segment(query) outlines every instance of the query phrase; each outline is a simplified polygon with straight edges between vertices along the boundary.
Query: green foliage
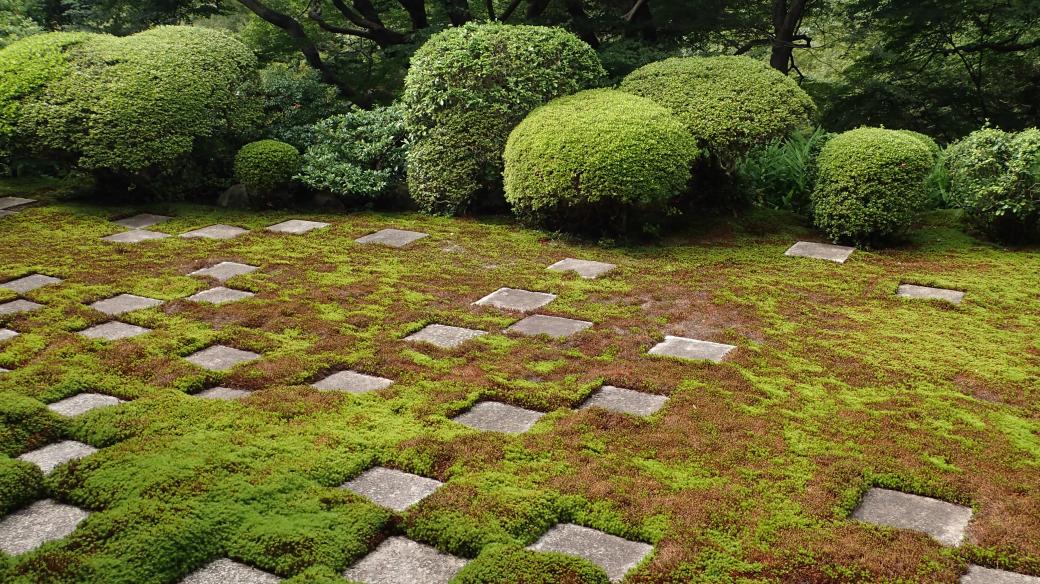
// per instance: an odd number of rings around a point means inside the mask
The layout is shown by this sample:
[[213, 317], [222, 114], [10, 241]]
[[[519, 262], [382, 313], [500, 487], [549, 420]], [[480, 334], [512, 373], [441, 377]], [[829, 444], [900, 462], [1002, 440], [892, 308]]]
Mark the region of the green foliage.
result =
[[39, 468], [32, 463], [10, 458], [0, 455], [0, 517], [29, 503], [38, 498], [42, 491], [43, 475]]
[[736, 173], [741, 186], [747, 193], [748, 198], [756, 205], [769, 208], [790, 210], [800, 213], [809, 213], [811, 209], [811, 194], [815, 183], [817, 158], [824, 145], [835, 135], [818, 128], [811, 133], [795, 132], [788, 138], [775, 140], [740, 159], [736, 165]]
[[28, 0], [0, 0], [0, 49], [22, 38], [42, 32], [42, 27], [29, 14]]
[[575, 36], [562, 30], [542, 27], [495, 24], [468, 24], [446, 30], [434, 36], [415, 53], [405, 83], [404, 102], [406, 126], [416, 142], [408, 157], [408, 180], [411, 193], [421, 209], [431, 213], [459, 213], [479, 202], [478, 194], [499, 192], [501, 185], [502, 153], [510, 131], [532, 109], [552, 99], [597, 84], [605, 74], [594, 51]]
[[36, 400], [10, 392], [4, 391], [0, 393], [0, 454], [15, 456], [43, 445], [61, 436], [63, 425], [61, 420], [46, 408], [44, 404]]
[[832, 239], [867, 245], [878, 243], [905, 232], [917, 212], [922, 209], [927, 199], [926, 180], [934, 165], [933, 154], [921, 140], [900, 131], [871, 128], [862, 128], [843, 133], [828, 141], [819, 155], [818, 176], [812, 195], [814, 223]]
[[323, 83], [319, 73], [311, 68], [297, 65], [292, 66], [281, 63], [272, 63], [259, 71], [260, 94], [264, 103], [264, 129], [265, 137], [289, 143], [302, 151], [314, 141], [314, 124], [328, 117], [347, 112], [350, 106], [340, 98], [338, 89], [334, 86]]
[[511, 134], [505, 152], [505, 181], [506, 199], [518, 215], [553, 227], [580, 230], [590, 228], [621, 232], [650, 227], [667, 215], [675, 198], [690, 182], [692, 165], [699, 153], [695, 141], [669, 111], [647, 99], [613, 90], [605, 89], [587, 91], [555, 100], [531, 113]]
[[527, 550], [514, 545], [502, 544], [493, 544], [487, 546], [478, 557], [467, 565], [456, 577], [455, 584], [555, 584], [564, 582], [572, 584], [608, 584], [609, 580], [606, 574], [598, 567], [583, 559], [556, 553], [544, 553]]
[[271, 192], [286, 188], [295, 174], [299, 172], [302, 163], [300, 154], [295, 147], [287, 143], [269, 139], [250, 143], [242, 147], [235, 157], [234, 166], [235, 178], [248, 189], [257, 192]]

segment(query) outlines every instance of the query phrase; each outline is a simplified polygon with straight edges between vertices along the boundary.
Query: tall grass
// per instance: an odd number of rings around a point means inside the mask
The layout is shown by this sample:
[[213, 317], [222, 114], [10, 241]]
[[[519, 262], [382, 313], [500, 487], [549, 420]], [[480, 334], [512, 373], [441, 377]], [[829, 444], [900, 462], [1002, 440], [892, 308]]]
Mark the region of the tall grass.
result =
[[783, 140], [776, 140], [752, 152], [737, 163], [736, 174], [742, 190], [752, 203], [761, 207], [790, 210], [805, 214], [810, 213], [810, 196], [815, 180], [815, 159], [826, 142], [834, 135], [818, 127], [810, 133], [797, 133]]

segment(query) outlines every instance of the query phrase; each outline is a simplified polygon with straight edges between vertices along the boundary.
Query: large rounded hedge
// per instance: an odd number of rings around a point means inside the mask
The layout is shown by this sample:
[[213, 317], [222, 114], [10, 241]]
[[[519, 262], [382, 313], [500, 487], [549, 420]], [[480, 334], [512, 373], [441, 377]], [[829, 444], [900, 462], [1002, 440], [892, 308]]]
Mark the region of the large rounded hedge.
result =
[[451, 28], [435, 35], [415, 52], [406, 78], [403, 100], [406, 127], [413, 138], [407, 168], [409, 187], [418, 206], [426, 212], [452, 214], [484, 202], [478, 197], [499, 192], [501, 187], [502, 153], [510, 131], [532, 109], [556, 97], [569, 94], [599, 83], [605, 74], [594, 50], [574, 35], [561, 29], [488, 23]]
[[624, 78], [618, 89], [648, 98], [672, 111], [697, 139], [700, 145], [708, 150], [723, 164], [728, 166], [757, 146], [785, 137], [797, 130], [808, 130], [816, 111], [815, 104], [807, 93], [793, 80], [763, 63], [746, 57], [721, 56], [717, 57], [676, 57], [648, 64], [634, 71]]
[[699, 153], [694, 139], [668, 110], [647, 99], [610, 89], [599, 89], [559, 98], [534, 111], [512, 131], [506, 147], [504, 176], [506, 199], [521, 218], [568, 230], [593, 228], [619, 232], [632, 231], [659, 223], [672, 208], [671, 204], [690, 182], [692, 165]]
[[861, 128], [843, 133], [828, 141], [819, 155], [816, 184], [811, 196], [815, 224], [834, 240], [862, 244], [876, 244], [905, 231], [927, 200], [926, 181], [934, 163], [934, 154], [922, 140], [905, 132], [875, 128]]

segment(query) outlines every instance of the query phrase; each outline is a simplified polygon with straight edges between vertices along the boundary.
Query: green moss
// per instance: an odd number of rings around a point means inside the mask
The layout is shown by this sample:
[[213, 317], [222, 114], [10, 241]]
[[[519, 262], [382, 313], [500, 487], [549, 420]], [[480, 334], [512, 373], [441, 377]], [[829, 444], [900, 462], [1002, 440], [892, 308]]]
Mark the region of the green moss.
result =
[[461, 571], [453, 581], [457, 584], [553, 584], [565, 582], [573, 584], [606, 584], [610, 581], [601, 569], [582, 559], [555, 553], [537, 553], [515, 546], [503, 544], [488, 545], [481, 554]]

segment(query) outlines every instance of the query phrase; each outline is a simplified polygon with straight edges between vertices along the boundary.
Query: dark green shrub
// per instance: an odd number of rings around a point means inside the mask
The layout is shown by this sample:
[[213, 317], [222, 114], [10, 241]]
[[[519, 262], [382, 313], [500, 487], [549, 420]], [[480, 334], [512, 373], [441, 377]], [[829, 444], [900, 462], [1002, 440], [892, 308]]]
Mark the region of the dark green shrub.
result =
[[42, 491], [43, 474], [34, 464], [15, 459], [0, 456], [0, 517], [5, 516], [10, 512], [38, 499]]
[[302, 152], [314, 141], [315, 124], [329, 117], [349, 112], [349, 104], [340, 98], [339, 90], [334, 86], [323, 83], [320, 74], [309, 66], [290, 66], [283, 63], [272, 63], [259, 71], [260, 96], [263, 100], [264, 122], [264, 137], [290, 143]]
[[690, 182], [692, 164], [699, 154], [695, 141], [669, 111], [647, 99], [613, 90], [605, 89], [587, 91], [555, 100], [531, 113], [511, 134], [505, 152], [505, 197], [519, 217], [557, 228], [585, 230], [590, 228], [621, 232], [651, 227], [669, 213], [674, 200]]
[[555, 584], [559, 583], [582, 584], [608, 584], [609, 578], [600, 568], [583, 559], [556, 553], [543, 553], [531, 551], [513, 545], [493, 544], [486, 547], [477, 558], [468, 564], [456, 577], [455, 584]]
[[408, 181], [412, 196], [423, 211], [435, 213], [458, 213], [475, 204], [486, 203], [481, 195], [492, 195], [501, 191], [502, 153], [510, 131], [532, 109], [556, 97], [572, 93], [600, 82], [605, 74], [594, 51], [577, 37], [563, 30], [534, 26], [512, 26], [497, 24], [471, 24], [446, 30], [434, 36], [414, 54], [405, 83], [404, 101], [406, 128], [416, 141], [408, 156]]
[[795, 132], [788, 138], [775, 140], [764, 146], [756, 149], [738, 161], [735, 168], [740, 185], [751, 202], [760, 207], [790, 210], [800, 213], [809, 213], [811, 209], [810, 197], [815, 184], [817, 162], [819, 154], [826, 142], [835, 135], [818, 128], [813, 133]]
[[234, 166], [235, 178], [249, 190], [256, 193], [269, 193], [285, 190], [295, 174], [299, 172], [302, 164], [301, 157], [296, 148], [289, 144], [275, 140], [263, 140], [247, 144], [241, 148], [235, 157]]
[[832, 239], [861, 244], [873, 244], [903, 233], [927, 201], [926, 180], [933, 167], [933, 155], [920, 140], [899, 131], [873, 128], [862, 128], [843, 133], [828, 141], [819, 156], [817, 181], [812, 196], [814, 223]]

